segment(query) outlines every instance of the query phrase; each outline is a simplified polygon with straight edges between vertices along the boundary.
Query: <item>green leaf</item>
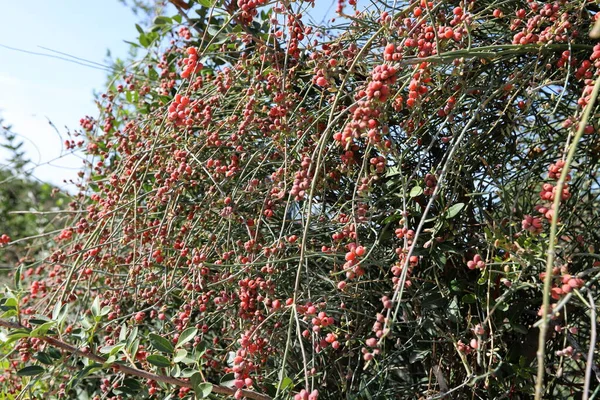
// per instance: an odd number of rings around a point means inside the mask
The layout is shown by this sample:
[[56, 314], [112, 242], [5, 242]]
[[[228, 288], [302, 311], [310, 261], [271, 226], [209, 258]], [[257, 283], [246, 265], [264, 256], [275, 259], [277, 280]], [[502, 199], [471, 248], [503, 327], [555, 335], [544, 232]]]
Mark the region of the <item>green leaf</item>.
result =
[[514, 331], [524, 335], [528, 333], [528, 329], [523, 325], [517, 324], [511, 324], [511, 327]]
[[235, 377], [234, 373], [228, 373], [223, 376], [220, 381], [220, 385], [225, 386], [231, 388], [235, 387], [234, 382], [235, 384]]
[[35, 316], [40, 318], [31, 318], [29, 319], [29, 323], [33, 325], [42, 325], [46, 323], [52, 321], [46, 317], [37, 315]]
[[172, 19], [168, 17], [164, 16], [158, 16], [153, 20], [153, 24], [157, 25], [161, 25], [168, 24], [172, 23]]
[[190, 328], [185, 329], [180, 335], [177, 342], [176, 347], [179, 347], [183, 345], [191, 340], [193, 340], [196, 335], [197, 337], [198, 329], [194, 327], [190, 327]]
[[45, 372], [44, 368], [40, 366], [32, 365], [34, 366], [28, 366], [21, 369], [17, 371], [17, 375], [20, 376], [35, 376], [41, 374]]
[[382, 224], [387, 224], [393, 222], [398, 221], [403, 218], [401, 214], [392, 214], [384, 219], [382, 222]]
[[213, 387], [212, 383], [204, 382], [202, 379], [201, 375], [197, 372], [192, 375], [190, 379], [192, 384], [193, 389], [198, 399], [202, 399], [207, 397], [211, 394]]
[[17, 311], [15, 309], [11, 309], [11, 310], [6, 311], [0, 315], [0, 318], [5, 319], [7, 319], [18, 315]]
[[284, 390], [289, 387], [292, 387], [293, 383], [292, 379], [286, 376], [281, 380], [279, 384], [279, 388], [280, 390]]
[[174, 350], [173, 346], [169, 340], [164, 338], [161, 336], [151, 333], [149, 336], [150, 341], [154, 348], [158, 350], [159, 351], [171, 354]]
[[91, 312], [94, 317], [96, 317], [100, 316], [100, 311], [101, 313], [100, 306], [100, 300], [98, 295], [94, 300], [91, 306]]
[[138, 48], [140, 47], [139, 44], [129, 41], [125, 40], [122, 40], [126, 43], [134, 47]]
[[49, 329], [53, 327], [56, 323], [55, 321], [50, 321], [40, 325], [33, 330], [32, 331], [30, 335], [32, 337], [38, 337], [43, 336], [47, 333]]
[[208, 397], [211, 393], [213, 389], [213, 385], [210, 383], [206, 382], [199, 385], [198, 388], [201, 392], [202, 393], [204, 398]]
[[473, 294], [466, 294], [461, 298], [462, 303], [468, 304], [472, 304], [476, 302], [476, 296]]
[[175, 363], [183, 361], [186, 358], [187, 354], [187, 350], [183, 349], [178, 349], [173, 360]]
[[2, 304], [1, 309], [4, 310], [16, 310], [18, 305], [17, 299], [13, 297], [8, 297], [10, 298], [6, 298], [4, 303]]
[[62, 358], [62, 355], [59, 350], [58, 350], [54, 348], [49, 348], [48, 351], [48, 355], [53, 358], [55, 359], [59, 359]]
[[413, 198], [420, 196], [423, 192], [423, 188], [419, 186], [416, 186], [412, 188], [409, 194], [410, 197]]
[[57, 302], [54, 307], [53, 310], [52, 315], [52, 319], [55, 320], [57, 319], [60, 313], [60, 312], [62, 305], [60, 302]]
[[150, 363], [158, 367], [162, 368], [171, 366], [171, 362], [165, 357], [161, 355], [154, 354], [154, 355], [147, 356], [146, 360]]
[[103, 368], [107, 368], [108, 367], [116, 361], [116, 356], [114, 355], [110, 355], [106, 360], [103, 365]]
[[14, 279], [14, 285], [16, 289], [21, 289], [21, 281], [22, 269], [22, 265], [23, 264], [19, 265], [15, 272]]
[[487, 284], [488, 278], [489, 275], [487, 270], [484, 270], [481, 275], [477, 282], [479, 285], [483, 285]]
[[124, 343], [118, 343], [118, 344], [110, 346], [105, 346], [99, 349], [100, 353], [105, 354], [114, 355], [118, 353], [125, 345]]
[[199, 3], [203, 6], [207, 8], [211, 8], [213, 5], [214, 4], [213, 1], [209, 0], [198, 0], [198, 4]]
[[197, 371], [193, 369], [189, 368], [186, 368], [181, 371], [180, 376], [182, 378], [189, 378], [195, 373], [197, 373]]
[[409, 355], [409, 363], [412, 364], [421, 360], [425, 359], [430, 352], [430, 350], [426, 349], [428, 350], [416, 350], [412, 351]]
[[3, 342], [4, 346], [12, 343], [22, 338], [26, 338], [30, 337], [30, 332], [18, 331], [19, 332], [14, 332], [10, 334], [7, 336], [7, 340]]
[[47, 353], [43, 352], [37, 352], [33, 357], [42, 363], [47, 365], [51, 365], [53, 364], [53, 360], [52, 359]]
[[93, 326], [91, 322], [86, 318], [82, 318], [80, 322], [82, 326], [85, 330], [89, 330]]
[[134, 326], [132, 329], [130, 334], [128, 338], [127, 339], [127, 343], [131, 345], [136, 338], [137, 340], [138, 328], [137, 326]]
[[182, 22], [182, 16], [178, 14], [171, 17], [175, 22], [180, 23]]
[[446, 217], [447, 219], [451, 219], [458, 215], [462, 210], [465, 206], [465, 203], [457, 203], [453, 205], [446, 211]]
[[119, 341], [121, 342], [125, 342], [127, 338], [127, 333], [128, 333], [126, 324], [124, 323], [123, 323], [120, 328], [119, 335]]
[[144, 32], [143, 28], [138, 24], [135, 24], [135, 26], [137, 30], [140, 34], [143, 34]]
[[206, 350], [206, 343], [202, 341], [196, 346], [195, 351], [196, 349], [196, 357], [199, 359], [205, 354]]
[[53, 320], [60, 324], [64, 321], [68, 313], [69, 309], [69, 304], [62, 304], [57, 302], [53, 310], [52, 317]]
[[139, 348], [139, 339], [135, 339], [133, 342], [128, 345], [127, 349], [129, 352], [132, 358], [136, 358], [135, 357]]
[[148, 48], [150, 44], [150, 40], [148, 38], [146, 34], [141, 34], [139, 37], [139, 42], [142, 46]]
[[220, 26], [216, 25], [209, 25], [207, 29], [208, 33], [212, 36], [216, 36], [220, 33], [222, 28]]

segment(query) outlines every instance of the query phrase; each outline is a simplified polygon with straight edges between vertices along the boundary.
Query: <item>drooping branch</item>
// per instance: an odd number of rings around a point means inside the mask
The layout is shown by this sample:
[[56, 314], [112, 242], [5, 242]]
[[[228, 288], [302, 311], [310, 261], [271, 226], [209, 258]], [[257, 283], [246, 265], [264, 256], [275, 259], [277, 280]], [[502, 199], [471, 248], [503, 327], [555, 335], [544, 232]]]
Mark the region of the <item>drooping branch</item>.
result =
[[[127, 375], [131, 375], [164, 383], [180, 387], [193, 388], [191, 382], [164, 375], [159, 375], [136, 368], [116, 363], [109, 366], [114, 370], [119, 371]], [[44, 335], [37, 337], [41, 340], [54, 347], [59, 348], [71, 354], [86, 358], [101, 364], [106, 363], [106, 359], [90, 352], [86, 352], [56, 338]], [[212, 384], [212, 389], [214, 393], [233, 396], [236, 390], [222, 385]], [[242, 390], [243, 395], [248, 398], [256, 400], [271, 400], [271, 397], [252, 391], [246, 390]], [[0, 327], [4, 327], [10, 329], [24, 329], [25, 327], [17, 323], [0, 319]]]

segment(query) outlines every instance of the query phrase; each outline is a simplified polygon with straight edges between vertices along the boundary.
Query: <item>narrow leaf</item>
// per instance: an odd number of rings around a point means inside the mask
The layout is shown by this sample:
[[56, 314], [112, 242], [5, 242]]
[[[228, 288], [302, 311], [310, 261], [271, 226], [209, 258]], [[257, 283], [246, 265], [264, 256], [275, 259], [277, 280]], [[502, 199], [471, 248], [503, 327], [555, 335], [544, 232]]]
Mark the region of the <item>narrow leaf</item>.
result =
[[34, 366], [28, 366], [21, 369], [17, 371], [17, 375], [20, 376], [35, 376], [41, 374], [45, 372], [44, 368], [40, 366], [32, 365]]

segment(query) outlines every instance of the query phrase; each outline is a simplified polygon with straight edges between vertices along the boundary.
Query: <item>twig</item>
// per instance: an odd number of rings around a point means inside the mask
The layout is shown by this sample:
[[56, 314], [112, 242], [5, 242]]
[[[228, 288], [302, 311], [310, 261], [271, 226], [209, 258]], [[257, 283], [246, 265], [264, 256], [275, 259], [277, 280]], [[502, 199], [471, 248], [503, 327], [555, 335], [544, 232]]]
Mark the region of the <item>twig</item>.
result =
[[590, 312], [591, 310], [590, 321], [591, 325], [590, 344], [587, 360], [585, 375], [584, 387], [582, 400], [588, 400], [589, 392], [591, 377], [592, 366], [594, 365], [594, 361], [593, 361], [596, 342], [596, 315], [595, 302], [593, 297], [589, 291], [588, 294], [588, 298], [590, 302]]

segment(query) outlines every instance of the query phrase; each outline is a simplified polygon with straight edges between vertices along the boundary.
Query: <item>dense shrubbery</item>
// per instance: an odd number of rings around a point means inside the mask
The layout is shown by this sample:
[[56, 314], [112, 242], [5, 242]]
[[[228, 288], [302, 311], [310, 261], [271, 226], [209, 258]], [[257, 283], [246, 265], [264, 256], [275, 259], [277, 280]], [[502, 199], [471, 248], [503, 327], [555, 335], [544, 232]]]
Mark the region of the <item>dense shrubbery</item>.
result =
[[4, 350], [11, 350], [2, 380], [7, 396], [24, 392], [50, 398], [153, 398], [231, 395], [250, 398], [349, 399], [428, 398], [526, 398], [535, 394], [555, 398], [580, 397], [599, 388], [594, 362], [596, 286], [599, 275], [598, 246], [600, 136], [596, 117], [600, 50], [588, 37], [597, 7], [586, 1], [535, 2], [443, 1], [379, 4], [355, 14], [341, 1], [338, 11], [348, 13], [332, 30], [310, 25], [306, 12], [312, 3], [269, 3], [253, 0], [222, 4], [201, 0], [189, 4], [178, 1], [180, 15], [157, 17], [149, 30], [140, 29], [139, 46], [148, 53], [103, 95], [101, 118], [83, 118], [81, 136], [66, 143], [73, 148], [84, 146], [92, 161], [72, 209], [82, 210], [54, 240], [53, 253], [23, 267], [19, 287], [5, 292], [3, 326], [9, 328]]

